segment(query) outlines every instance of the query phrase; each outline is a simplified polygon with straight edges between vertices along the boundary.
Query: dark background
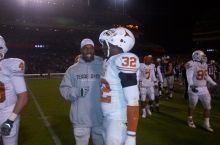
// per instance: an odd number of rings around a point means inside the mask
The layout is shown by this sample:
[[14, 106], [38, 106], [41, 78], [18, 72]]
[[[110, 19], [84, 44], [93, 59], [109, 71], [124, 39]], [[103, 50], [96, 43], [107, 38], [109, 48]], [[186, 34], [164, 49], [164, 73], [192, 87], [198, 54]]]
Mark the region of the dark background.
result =
[[[144, 34], [141, 36], [140, 43], [145, 44], [156, 44], [161, 46], [169, 53], [174, 53], [191, 52], [195, 49], [205, 49], [203, 50], [214, 48], [219, 53], [220, 25], [220, 16], [219, 5], [211, 1], [164, 0], [123, 0], [111, 0], [90, 0], [89, 5], [87, 0], [48, 0], [48, 2], [56, 2], [56, 5], [43, 6], [37, 3], [27, 4], [24, 6], [18, 3], [18, 0], [1, 0], [0, 16], [0, 24], [8, 24], [13, 25], [13, 23], [18, 23], [18, 18], [22, 19], [23, 18], [30, 17], [36, 21], [34, 27], [48, 21], [49, 25], [44, 27], [56, 28], [56, 24], [51, 23], [50, 18], [55, 17], [63, 18], [67, 17], [75, 21], [73, 22], [83, 24], [88, 22], [87, 19], [91, 19], [89, 24], [94, 25], [93, 30], [97, 32], [97, 34], [104, 28], [108, 28], [112, 26], [115, 21], [116, 24], [125, 23], [127, 16], [138, 22], [140, 26], [139, 31]], [[119, 15], [124, 15], [126, 19], [122, 19], [123, 16], [116, 18]], [[97, 25], [99, 30], [95, 30]], [[47, 3], [47, 0], [43, 1]], [[73, 7], [69, 6], [73, 5]]]

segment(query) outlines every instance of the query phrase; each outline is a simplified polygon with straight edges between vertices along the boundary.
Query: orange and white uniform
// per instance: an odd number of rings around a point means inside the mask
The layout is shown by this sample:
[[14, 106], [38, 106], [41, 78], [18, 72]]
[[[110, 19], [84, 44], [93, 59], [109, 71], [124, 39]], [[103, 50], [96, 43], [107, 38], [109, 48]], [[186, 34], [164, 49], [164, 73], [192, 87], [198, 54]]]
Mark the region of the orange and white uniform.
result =
[[157, 80], [155, 74], [155, 65], [153, 64], [149, 64], [149, 65], [142, 63], [141, 62], [140, 69], [139, 68], [140, 72], [139, 78], [140, 80], [140, 87], [141, 99], [142, 101], [146, 101], [146, 96], [149, 100], [153, 100], [155, 99], [154, 88], [155, 82], [157, 82]]
[[[13, 110], [17, 100], [17, 94], [22, 93], [27, 91], [25, 82], [24, 77], [24, 71], [25, 65], [23, 60], [16, 58], [10, 58], [8, 59], [4, 59], [0, 61], [0, 117], [0, 125], [8, 119]], [[17, 117], [17, 118], [14, 122], [13, 127], [11, 131], [9, 136], [5, 137], [3, 135], [3, 138], [5, 145], [14, 145], [14, 143], [17, 143], [19, 124], [19, 117]]]
[[[102, 89], [101, 104], [104, 117], [104, 126], [106, 142], [106, 145], [111, 145], [112, 143], [112, 138], [117, 139], [117, 141], [118, 145], [123, 145], [123, 141], [125, 140], [126, 134], [127, 128], [126, 130], [127, 114], [127, 106], [128, 102], [133, 102], [138, 104], [139, 96], [138, 85], [136, 82], [135, 86], [123, 88], [120, 76], [122, 73], [127, 74], [136, 74], [135, 78], [137, 82], [137, 73], [140, 65], [139, 63], [139, 59], [135, 54], [131, 53], [120, 53], [120, 54], [112, 56], [108, 59], [104, 61], [103, 68], [103, 72], [101, 77]], [[129, 95], [128, 94], [132, 97], [129, 98], [125, 97]]]
[[[188, 90], [190, 107], [195, 107], [199, 99], [206, 110], [207, 109], [211, 109], [211, 97], [207, 87], [207, 82], [208, 82], [213, 85], [217, 85], [216, 84], [208, 74], [207, 65], [206, 63], [202, 63], [194, 61], [189, 61], [188, 63], [187, 61], [186, 68], [187, 80], [189, 85]], [[199, 92], [193, 92], [190, 87], [192, 85], [194, 85], [198, 91]]]

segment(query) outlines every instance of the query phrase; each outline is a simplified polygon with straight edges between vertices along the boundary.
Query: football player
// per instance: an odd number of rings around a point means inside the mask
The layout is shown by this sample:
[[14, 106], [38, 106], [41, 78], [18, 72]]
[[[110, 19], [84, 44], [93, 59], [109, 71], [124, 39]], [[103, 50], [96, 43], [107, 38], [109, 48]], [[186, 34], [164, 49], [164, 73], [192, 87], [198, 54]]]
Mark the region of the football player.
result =
[[186, 67], [186, 71], [188, 86], [189, 103], [188, 110], [188, 115], [187, 122], [188, 126], [192, 128], [196, 128], [196, 127], [193, 121], [193, 112], [198, 101], [199, 100], [200, 100], [203, 106], [204, 110], [204, 121], [203, 125], [204, 129], [205, 129], [210, 132], [214, 132], [210, 125], [209, 118], [210, 120], [211, 101], [211, 97], [207, 87], [207, 82], [208, 82], [214, 86], [216, 86], [217, 85], [208, 74], [207, 66], [206, 61], [207, 63], [207, 58], [204, 52], [200, 50], [197, 50], [193, 52], [192, 56], [192, 60], [188, 62], [185, 66]]
[[169, 56], [165, 56], [167, 57], [164, 59], [165, 66], [163, 67], [165, 67], [164, 78], [164, 88], [166, 88], [166, 95], [168, 95], [167, 99], [168, 98], [169, 99], [173, 99], [173, 95], [174, 79], [173, 64]]
[[155, 71], [155, 75], [157, 80], [156, 84], [154, 88], [155, 92], [155, 99], [156, 111], [159, 112], [159, 99], [162, 94], [163, 83], [163, 79], [161, 71], [161, 59], [159, 58], [156, 59]]
[[156, 82], [155, 71], [155, 65], [152, 63], [153, 59], [151, 55], [149, 55], [144, 57], [144, 63], [141, 63], [140, 68], [140, 78], [139, 76], [140, 82], [140, 86], [141, 102], [142, 114], [142, 118], [146, 118], [146, 115], [150, 115], [149, 116], [153, 113], [150, 112], [153, 110], [153, 103], [155, 99], [155, 97], [154, 86]]
[[135, 38], [131, 31], [122, 27], [117, 28], [113, 28], [108, 30], [104, 30], [100, 35], [99, 40], [102, 45], [106, 58], [103, 65], [103, 72], [101, 78], [101, 85], [102, 93], [101, 100], [104, 119], [103, 123], [104, 129], [104, 133], [105, 145], [136, 145], [136, 133], [139, 117], [139, 92], [138, 87], [137, 72], [140, 66], [139, 62], [139, 58], [134, 54], [129, 52], [133, 47], [135, 43]]
[[26, 104], [28, 99], [28, 96], [25, 82], [24, 78], [25, 64], [23, 60], [16, 58], [12, 58], [4, 59], [5, 53], [6, 55], [7, 49], [6, 44], [3, 37], [1, 35], [0, 38], [0, 133], [2, 137], [4, 145], [17, 145], [18, 143], [18, 138], [20, 115], [19, 115]]

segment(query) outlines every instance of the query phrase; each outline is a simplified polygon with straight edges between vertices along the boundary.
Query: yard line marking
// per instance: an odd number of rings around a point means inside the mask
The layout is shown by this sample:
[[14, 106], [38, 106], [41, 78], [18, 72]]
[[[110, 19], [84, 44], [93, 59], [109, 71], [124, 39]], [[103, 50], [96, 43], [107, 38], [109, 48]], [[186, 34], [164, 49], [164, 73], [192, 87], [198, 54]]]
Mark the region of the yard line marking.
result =
[[51, 126], [51, 125], [47, 119], [42, 109], [37, 100], [32, 91], [28, 88], [28, 89], [33, 100], [36, 106], [38, 111], [40, 114], [41, 118], [42, 118], [45, 125], [48, 129], [49, 132], [52, 137], [53, 141], [54, 141], [55, 145], [62, 145], [62, 144], [59, 138], [54, 131]]

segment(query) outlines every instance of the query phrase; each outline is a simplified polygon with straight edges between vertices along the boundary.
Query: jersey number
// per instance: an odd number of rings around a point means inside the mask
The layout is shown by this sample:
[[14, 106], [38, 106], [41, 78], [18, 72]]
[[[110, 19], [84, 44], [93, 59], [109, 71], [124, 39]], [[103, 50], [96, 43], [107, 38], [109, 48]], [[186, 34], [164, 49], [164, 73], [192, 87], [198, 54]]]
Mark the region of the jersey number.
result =
[[5, 94], [5, 88], [4, 83], [0, 82], [0, 103], [4, 102], [6, 97]]
[[197, 74], [196, 79], [199, 80], [204, 80], [205, 78], [206, 75], [207, 77], [207, 70], [201, 70], [197, 71]]
[[146, 79], [149, 79], [150, 77], [150, 71], [148, 70], [147, 69], [145, 75], [146, 73]]
[[106, 103], [111, 103], [111, 96], [104, 96], [105, 93], [109, 93], [111, 91], [109, 83], [104, 79], [101, 79], [101, 100], [99, 101]]
[[136, 58], [134, 57], [122, 57], [123, 61], [122, 66], [127, 67], [136, 67]]

